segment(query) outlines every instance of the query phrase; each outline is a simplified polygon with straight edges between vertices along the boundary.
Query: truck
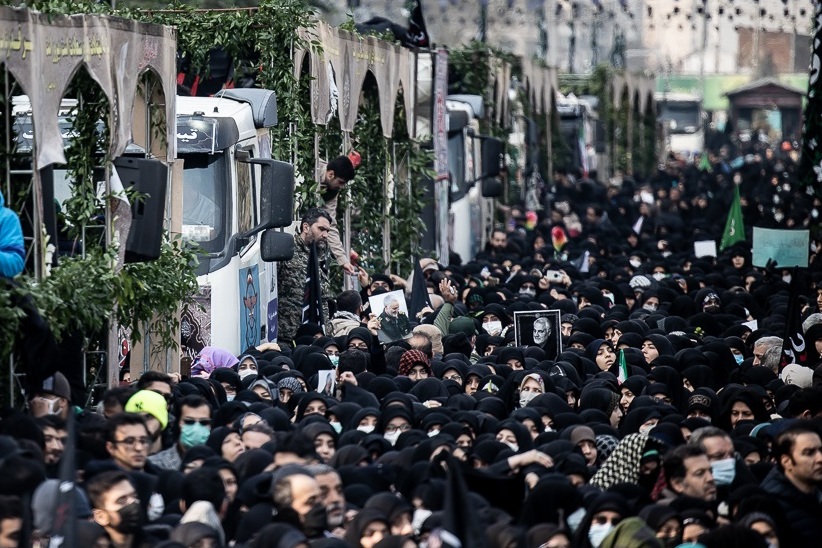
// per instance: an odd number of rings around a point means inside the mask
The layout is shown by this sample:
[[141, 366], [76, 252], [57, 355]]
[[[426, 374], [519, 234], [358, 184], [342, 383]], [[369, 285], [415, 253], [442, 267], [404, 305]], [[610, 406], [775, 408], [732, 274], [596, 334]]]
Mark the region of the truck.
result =
[[702, 107], [702, 98], [695, 94], [675, 92], [656, 92], [655, 97], [658, 108], [658, 119], [666, 133], [666, 151], [692, 159], [696, 153], [701, 153], [705, 147], [705, 113]]
[[566, 96], [558, 94], [556, 105], [562, 139], [565, 149], [564, 154], [560, 153], [559, 157], [565, 160], [565, 166], [559, 166], [571, 171], [578, 171], [586, 177], [594, 173], [600, 173], [600, 167], [607, 164], [607, 153], [605, 148], [604, 133], [600, 123], [597, 111], [598, 99], [593, 96], [576, 97], [573, 93]]

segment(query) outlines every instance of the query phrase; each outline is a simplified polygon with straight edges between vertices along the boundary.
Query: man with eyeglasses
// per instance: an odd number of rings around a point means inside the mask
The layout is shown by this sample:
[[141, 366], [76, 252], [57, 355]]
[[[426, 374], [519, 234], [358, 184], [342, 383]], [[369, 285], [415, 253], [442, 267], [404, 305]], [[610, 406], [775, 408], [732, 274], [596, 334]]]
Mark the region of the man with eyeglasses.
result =
[[178, 422], [179, 428], [176, 434], [175, 442], [172, 446], [149, 457], [149, 462], [155, 467], [162, 470], [179, 470], [185, 453], [193, 447], [205, 444], [211, 431], [212, 411], [210, 405], [203, 397], [196, 395], [188, 395], [180, 401], [180, 417]]
[[126, 471], [143, 471], [147, 462], [151, 440], [145, 420], [141, 415], [134, 413], [121, 413], [110, 418], [106, 430], [106, 450], [117, 466]]

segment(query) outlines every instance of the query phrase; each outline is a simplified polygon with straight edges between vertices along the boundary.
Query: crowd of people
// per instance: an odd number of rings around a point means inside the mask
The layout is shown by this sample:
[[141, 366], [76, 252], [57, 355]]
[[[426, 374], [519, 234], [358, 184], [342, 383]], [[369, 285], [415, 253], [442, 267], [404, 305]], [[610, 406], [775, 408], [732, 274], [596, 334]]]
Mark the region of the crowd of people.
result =
[[[777, 150], [753, 150], [738, 161], [723, 151], [696, 165], [672, 161], [646, 182], [624, 177], [605, 185], [559, 172], [545, 189], [541, 209], [511, 208], [483, 250], [469, 261], [423, 259], [416, 275], [424, 277], [430, 306], [407, 316], [409, 335], [387, 343], [379, 341], [381, 310], [369, 310], [369, 298], [401, 289], [411, 302], [413, 280], [361, 271], [362, 291], [343, 291], [332, 301], [327, 325], [291, 322], [280, 343], [267, 343], [238, 354], [206, 346], [184, 377], [151, 371], [106, 392], [94, 410], [76, 408], [67, 379], [58, 372], [30, 391], [27, 411], [6, 409], [0, 422], [0, 548], [58, 545], [71, 529], [75, 546], [254, 547], [470, 548], [813, 547], [822, 536], [822, 242], [812, 233], [808, 268], [796, 270], [751, 265], [750, 227], [814, 228], [821, 206], [819, 198], [799, 185], [791, 149]], [[695, 256], [693, 241], [720, 240], [736, 183], [740, 188], [748, 238], [712, 256]], [[792, 297], [798, 304], [806, 354], [784, 366], [783, 345]], [[300, 229], [309, 243], [322, 241], [333, 218], [315, 213]], [[58, 495], [66, 486], [66, 468], [75, 473], [74, 515], [66, 516]], [[524, 328], [513, 320], [520, 312], [546, 312]]]

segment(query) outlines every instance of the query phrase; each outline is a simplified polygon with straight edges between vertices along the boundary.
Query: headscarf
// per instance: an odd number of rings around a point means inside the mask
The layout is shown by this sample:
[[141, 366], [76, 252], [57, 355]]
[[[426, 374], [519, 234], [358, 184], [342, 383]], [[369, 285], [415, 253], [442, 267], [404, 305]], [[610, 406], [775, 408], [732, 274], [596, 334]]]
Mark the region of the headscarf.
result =
[[645, 451], [645, 447], [649, 439], [647, 434], [634, 433], [627, 436], [623, 439], [591, 480], [590, 484], [605, 490], [614, 485], [622, 483], [637, 483], [639, 476], [640, 461]]
[[401, 355], [398, 374], [402, 376], [407, 376], [414, 366], [419, 365], [424, 366], [429, 376], [433, 376], [428, 358], [421, 350], [407, 350]]
[[210, 375], [216, 368], [229, 368], [239, 363], [239, 359], [228, 351], [217, 347], [207, 346], [201, 350], [191, 368], [191, 375], [194, 376], [203, 374]]

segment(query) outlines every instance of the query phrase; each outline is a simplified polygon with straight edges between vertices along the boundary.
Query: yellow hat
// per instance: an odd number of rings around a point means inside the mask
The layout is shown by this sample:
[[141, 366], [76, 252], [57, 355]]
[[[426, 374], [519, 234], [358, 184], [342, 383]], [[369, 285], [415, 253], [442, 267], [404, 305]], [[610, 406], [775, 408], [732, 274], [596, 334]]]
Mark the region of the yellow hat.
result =
[[164, 397], [158, 393], [150, 390], [141, 390], [132, 395], [126, 404], [124, 410], [128, 412], [138, 413], [151, 415], [160, 422], [162, 429], [165, 429], [168, 423], [168, 413], [166, 401]]

